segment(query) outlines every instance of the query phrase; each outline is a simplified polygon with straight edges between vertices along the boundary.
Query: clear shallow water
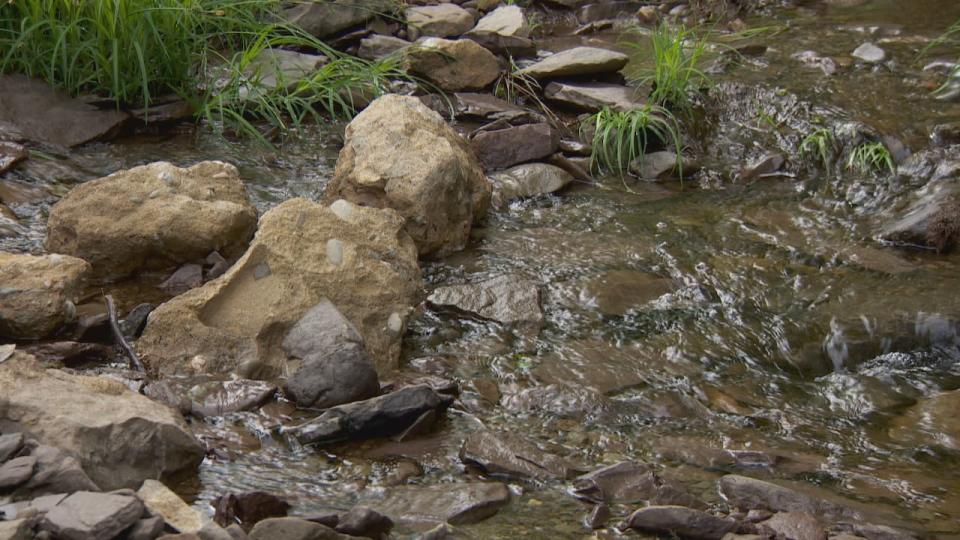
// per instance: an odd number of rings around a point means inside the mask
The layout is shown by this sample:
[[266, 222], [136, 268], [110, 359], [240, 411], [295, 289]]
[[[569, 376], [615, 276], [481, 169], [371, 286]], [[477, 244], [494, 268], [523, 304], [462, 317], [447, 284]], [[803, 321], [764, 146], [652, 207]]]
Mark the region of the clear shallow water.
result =
[[[292, 448], [272, 431], [292, 413], [278, 406], [196, 424], [197, 432], [230, 452], [227, 459], [208, 459], [196, 480], [180, 487], [207, 512], [209, 501], [225, 491], [259, 489], [287, 495], [300, 511], [341, 508], [390, 486], [402, 462], [415, 459], [425, 472], [415, 483], [461, 482], [471, 477], [456, 457], [462, 437], [482, 426], [527, 435], [551, 451], [593, 468], [625, 459], [644, 459], [709, 503], [720, 505], [714, 481], [737, 466], [712, 463], [707, 448], [756, 449], [780, 457], [774, 467], [745, 469], [748, 475], [777, 478], [846, 498], [878, 521], [934, 535], [960, 535], [960, 454], [934, 446], [936, 433], [921, 426], [911, 438], [890, 436], [906, 410], [941, 391], [960, 388], [958, 254], [944, 256], [888, 250], [870, 240], [882, 219], [873, 206], [849, 204], [842, 192], [803, 176], [744, 184], [637, 186], [629, 194], [617, 179], [577, 185], [558, 196], [520, 202], [486, 220], [465, 252], [424, 265], [427, 287], [513, 273], [539, 283], [546, 323], [537, 337], [427, 311], [411, 326], [400, 377], [435, 372], [461, 380], [461, 401], [433, 435], [410, 443], [370, 442], [315, 451]], [[908, 11], [895, 0], [878, 0], [856, 8], [800, 9], [749, 22], [750, 26], [790, 25], [776, 36], [755, 39], [771, 47], [764, 57], [729, 70], [721, 77], [780, 87], [824, 109], [899, 137], [915, 151], [924, 148], [930, 126], [956, 116], [958, 104], [933, 101], [915, 52], [960, 15], [956, 2], [917, 0]], [[185, 164], [208, 158], [237, 163], [261, 211], [290, 196], [318, 197], [335, 164], [337, 126], [323, 126], [279, 155], [244, 144], [191, 135], [92, 146], [22, 170], [26, 182], [50, 185], [54, 193], [115, 170], [160, 159]], [[566, 493], [566, 483], [514, 484], [515, 500], [494, 518], [465, 529], [476, 538], [576, 538], [590, 536], [578, 521], [588, 509]], [[829, 78], [789, 57], [805, 48], [840, 58], [868, 39], [876, 40], [899, 64], [894, 70], [848, 67]], [[26, 220], [33, 235], [10, 248], [39, 250], [43, 204], [14, 207]], [[872, 190], [879, 199], [897, 196], [881, 182]], [[846, 176], [830, 181], [840, 186], [872, 180]], [[725, 171], [738, 170], [742, 163], [712, 163]]]

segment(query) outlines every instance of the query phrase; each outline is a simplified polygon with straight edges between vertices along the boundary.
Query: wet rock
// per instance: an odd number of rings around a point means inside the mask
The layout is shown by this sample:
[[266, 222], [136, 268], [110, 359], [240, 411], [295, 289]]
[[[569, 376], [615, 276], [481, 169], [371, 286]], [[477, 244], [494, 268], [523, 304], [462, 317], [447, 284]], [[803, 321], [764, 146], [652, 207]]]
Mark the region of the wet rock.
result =
[[608, 398], [595, 390], [567, 383], [541, 385], [506, 394], [501, 398], [500, 403], [505, 409], [515, 413], [524, 414], [547, 414], [563, 417], [581, 418], [585, 416], [597, 416], [606, 412], [612, 407]]
[[960, 144], [960, 122], [949, 122], [951, 123], [939, 124], [933, 127], [930, 134], [931, 143], [935, 146], [944, 147]]
[[518, 436], [506, 433], [495, 433], [488, 431], [479, 431], [468, 436], [461, 447], [459, 455], [462, 462], [477, 467], [488, 475], [522, 479], [542, 480], [557, 479], [567, 479], [580, 472], [579, 467], [563, 459], [543, 451], [533, 444]]
[[319, 38], [324, 38], [363, 23], [372, 18], [378, 13], [388, 12], [392, 7], [389, 0], [334, 0], [332, 1], [295, 3], [283, 11], [283, 18], [288, 22]]
[[618, 504], [632, 504], [655, 499], [660, 483], [652, 468], [648, 465], [631, 461], [626, 461], [607, 466], [577, 478], [573, 481], [574, 495], [597, 503]]
[[559, 144], [559, 135], [546, 123], [534, 123], [500, 129], [481, 131], [472, 138], [470, 143], [485, 170], [500, 170], [525, 162], [535, 161], [546, 157], [556, 152]]
[[591, 3], [580, 8], [577, 13], [577, 18], [581, 24], [585, 24], [602, 20], [622, 18], [625, 15], [631, 15], [635, 13], [643, 6], [643, 2], [631, 1], [607, 1]]
[[161, 517], [165, 523], [180, 533], [194, 533], [199, 531], [204, 524], [199, 513], [186, 504], [179, 496], [174, 493], [162, 483], [152, 479], [148, 479], [143, 482], [136, 495], [153, 515]]
[[301, 407], [326, 408], [376, 396], [381, 391], [377, 373], [363, 346], [363, 341], [356, 328], [325, 298], [316, 306], [310, 309], [293, 327], [284, 339], [283, 348], [291, 356], [302, 360], [301, 366], [289, 377], [285, 386], [285, 393]]
[[543, 321], [543, 315], [540, 305], [539, 292], [537, 284], [515, 275], [503, 275], [478, 283], [438, 287], [428, 298], [428, 302], [434, 309], [451, 309], [459, 312], [508, 325], [523, 327], [539, 328]]
[[105, 139], [116, 133], [129, 116], [113, 108], [102, 110], [71, 97], [39, 80], [22, 75], [0, 75], [0, 124], [9, 124], [25, 139], [35, 142], [67, 147], [73, 147], [97, 139]]
[[69, 367], [73, 367], [88, 364], [99, 364], [111, 360], [115, 355], [114, 350], [108, 346], [95, 343], [87, 343], [72, 341], [57, 341], [59, 342], [46, 343], [24, 347], [23, 351], [35, 357], [42, 363], [57, 364]]
[[419, 6], [407, 8], [404, 13], [408, 25], [407, 30], [408, 35], [412, 40], [421, 36], [442, 38], [460, 36], [475, 26], [475, 20], [470, 13], [457, 5], [448, 3], [428, 6]]
[[615, 394], [625, 390], [646, 384], [647, 380], [643, 372], [639, 369], [643, 362], [643, 352], [634, 346], [627, 345], [615, 346], [604, 340], [597, 339], [569, 340], [554, 351], [541, 355], [539, 364], [532, 373], [544, 383], [565, 384], [574, 383], [591, 388], [602, 394]]
[[892, 212], [893, 219], [880, 230], [879, 238], [900, 247], [931, 249], [940, 252], [951, 251], [960, 241], [960, 183], [936, 181], [910, 194], [909, 201], [905, 207], [896, 209]]
[[571, 76], [604, 74], [619, 71], [627, 64], [628, 56], [621, 53], [605, 49], [581, 46], [566, 50], [550, 56], [530, 66], [520, 70], [518, 74], [530, 76], [537, 79], [546, 79]]
[[654, 181], [661, 181], [679, 177], [682, 169], [682, 163], [674, 152], [666, 151], [657, 151], [645, 155], [630, 164], [630, 172], [643, 180]]
[[744, 182], [750, 182], [758, 179], [766, 175], [770, 175], [781, 169], [785, 161], [783, 155], [775, 153], [769, 153], [763, 155], [749, 163], [745, 168], [740, 171], [740, 180]]
[[850, 522], [845, 521], [836, 523], [832, 529], [846, 532], [857, 537], [872, 540], [916, 540], [916, 536], [907, 532], [893, 527], [863, 522], [858, 520]]
[[287, 355], [280, 346], [287, 331], [306, 311], [327, 297], [358, 329], [369, 352], [379, 369], [391, 369], [396, 363], [406, 318], [418, 292], [419, 278], [415, 244], [403, 230], [403, 219], [393, 211], [359, 207], [342, 200], [327, 207], [302, 199], [288, 200], [265, 214], [250, 248], [224, 276], [179, 296], [155, 309], [138, 344], [151, 367], [165, 374], [182, 373], [235, 373], [245, 378], [270, 378], [286, 370]]
[[392, 436], [403, 432], [412, 425], [425, 414], [432, 411], [443, 412], [454, 398], [438, 394], [427, 385], [418, 385], [403, 388], [382, 396], [339, 406], [328, 409], [319, 417], [291, 429], [292, 433], [304, 444], [327, 444], [345, 440]]
[[592, 509], [584, 519], [584, 525], [591, 529], [600, 529], [604, 527], [611, 517], [610, 507], [605, 504], [597, 504]]
[[90, 270], [90, 265], [83, 260], [68, 256], [58, 255], [35, 256], [5, 253], [0, 252], [0, 319], [0, 336], [15, 339], [35, 339], [48, 336], [67, 323], [72, 322], [76, 315], [75, 304]]
[[0, 435], [0, 464], [4, 463], [18, 452], [22, 448], [24, 440], [22, 433], [9, 433]]
[[394, 525], [393, 521], [388, 517], [368, 507], [358, 505], [339, 518], [339, 522], [335, 528], [337, 532], [349, 535], [377, 539], [388, 537]]
[[493, 187], [492, 203], [494, 207], [502, 208], [511, 200], [536, 196], [553, 193], [560, 190], [573, 181], [573, 176], [560, 168], [552, 165], [541, 163], [530, 163], [516, 166], [490, 176], [490, 181]]
[[357, 53], [358, 57], [370, 60], [374, 60], [383, 58], [399, 52], [412, 44], [408, 41], [391, 36], [377, 34], [373, 34], [361, 40]]
[[884, 50], [872, 43], [867, 42], [862, 44], [855, 49], [852, 54], [853, 57], [868, 63], [878, 63], [883, 62], [886, 58], [886, 54]]
[[643, 272], [628, 270], [616, 270], [604, 273], [597, 277], [588, 281], [583, 287], [580, 293], [580, 299], [584, 302], [597, 308], [602, 314], [612, 316], [621, 316], [633, 310], [672, 292], [675, 287], [672, 280]]
[[494, 120], [502, 118], [510, 118], [526, 114], [526, 110], [519, 106], [489, 94], [481, 93], [456, 93], [454, 97], [457, 116]]
[[239, 523], [243, 529], [250, 531], [257, 523], [270, 518], [279, 518], [286, 517], [291, 505], [276, 495], [260, 491], [235, 494], [231, 493], [218, 497], [213, 504], [215, 511], [214, 521], [225, 528], [231, 524]]
[[[14, 357], [0, 365], [0, 415], [12, 426], [28, 418], [29, 423], [21, 426], [42, 442], [54, 444], [78, 457], [85, 471], [103, 489], [139, 486], [144, 479], [162, 477], [196, 469], [203, 457], [203, 448], [190, 432], [178, 413], [141, 395], [133, 393], [120, 383], [102, 378], [73, 375], [57, 370], [43, 370], [34, 358], [18, 352]], [[51, 400], [48, 396], [70, 396], [63, 400]]]
[[960, 418], [956, 414], [960, 405], [960, 390], [953, 390], [938, 394], [923, 400], [906, 410], [903, 415], [893, 420], [889, 432], [892, 439], [911, 446], [936, 445], [955, 450], [960, 450]]
[[[340, 196], [359, 205], [394, 208], [406, 219], [405, 230], [413, 239], [422, 255], [445, 253], [462, 248], [466, 243], [472, 223], [483, 217], [489, 205], [490, 187], [465, 141], [450, 128], [439, 115], [427, 108], [416, 98], [388, 95], [378, 99], [347, 126], [345, 147], [341, 150], [334, 177], [324, 192], [328, 201]], [[337, 307], [343, 307], [331, 296]]]
[[730, 505], [746, 510], [759, 509], [765, 509], [777, 512], [791, 512], [806, 513], [831, 519], [847, 516], [856, 516], [855, 512], [848, 508], [824, 499], [819, 499], [798, 491], [772, 483], [738, 475], [726, 475], [720, 479], [719, 486], [720, 492]]
[[832, 58], [819, 55], [817, 52], [809, 50], [792, 54], [790, 57], [809, 67], [819, 69], [827, 76], [833, 75], [837, 69], [837, 64]]
[[197, 385], [190, 389], [189, 394], [191, 401], [191, 412], [197, 416], [221, 416], [228, 413], [251, 410], [261, 406], [274, 397], [277, 391], [277, 386], [268, 382], [245, 379], [233, 379], [225, 381], [211, 381]]
[[23, 457], [14, 458], [0, 465], [0, 491], [11, 491], [28, 480], [32, 476], [37, 460], [35, 456], [21, 456]]
[[506, 485], [498, 482], [442, 484], [426, 486], [405, 486], [388, 489], [382, 498], [365, 500], [366, 504], [391, 518], [394, 522], [411, 523], [448, 523], [454, 525], [465, 525], [481, 521], [494, 515], [510, 501], [510, 492]]
[[250, 532], [249, 536], [250, 540], [350, 540], [349, 536], [340, 534], [326, 526], [316, 523], [296, 518], [283, 517], [266, 519], [258, 523]]
[[145, 326], [148, 316], [155, 308], [154, 304], [145, 303], [137, 305], [133, 308], [118, 322], [122, 333], [127, 339], [132, 341], [140, 337]]
[[683, 538], [698, 540], [720, 540], [728, 533], [734, 530], [737, 525], [736, 521], [711, 515], [701, 511], [679, 506], [651, 506], [634, 511], [628, 519], [628, 527], [637, 530], [656, 533], [673, 535]]
[[168, 278], [157, 287], [171, 296], [176, 296], [201, 285], [203, 280], [203, 267], [198, 264], [185, 264], [177, 270]]
[[500, 67], [495, 56], [491, 52], [474, 41], [466, 39], [452, 40], [437, 38], [429, 38], [419, 41], [405, 52], [405, 63], [408, 71], [412, 74], [420, 76], [435, 84], [443, 90], [455, 92], [466, 90], [480, 90], [491, 84], [500, 73]]
[[225, 163], [208, 161], [183, 170], [163, 161], [135, 168], [79, 185], [51, 208], [45, 245], [48, 250], [77, 256], [90, 262], [97, 276], [103, 278], [123, 277], [142, 269], [168, 268], [189, 261], [206, 257], [211, 251], [216, 250], [228, 256], [238, 255], [246, 246], [256, 227], [256, 210], [250, 202], [236, 168]]
[[77, 459], [58, 448], [37, 444], [34, 440], [25, 444], [29, 449], [29, 454], [37, 459], [33, 476], [14, 493], [16, 499], [26, 499], [51, 494], [71, 493], [77, 491], [99, 491], [99, 487], [89, 478]]
[[91, 540], [112, 539], [134, 524], [143, 515], [143, 506], [137, 498], [130, 496], [89, 492], [78, 492], [68, 496], [46, 514], [40, 524], [40, 528], [66, 540]]
[[911, 187], [920, 188], [940, 180], [952, 180], [960, 171], [960, 145], [949, 145], [951, 146], [929, 148], [911, 155], [898, 165], [897, 172], [898, 176], [904, 179]]
[[826, 540], [827, 535], [823, 527], [817, 518], [809, 514], [800, 512], [778, 512], [769, 519], [760, 523], [760, 527], [765, 527], [777, 534], [793, 540]]
[[28, 158], [30, 154], [25, 147], [19, 144], [12, 142], [6, 142], [0, 141], [0, 175], [9, 170], [18, 163]]
[[578, 109], [590, 112], [594, 112], [606, 107], [619, 111], [626, 111], [643, 106], [643, 102], [635, 89], [623, 85], [600, 83], [575, 83], [551, 82], [544, 89], [544, 96], [552, 101]]

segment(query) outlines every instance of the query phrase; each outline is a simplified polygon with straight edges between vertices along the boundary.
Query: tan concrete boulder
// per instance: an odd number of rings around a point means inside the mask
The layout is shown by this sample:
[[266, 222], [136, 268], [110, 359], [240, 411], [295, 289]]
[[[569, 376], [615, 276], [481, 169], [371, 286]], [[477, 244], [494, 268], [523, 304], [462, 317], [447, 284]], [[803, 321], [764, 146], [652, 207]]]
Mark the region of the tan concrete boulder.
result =
[[226, 163], [211, 161], [199, 163], [189, 168], [179, 168], [163, 161], [123, 171], [78, 186], [52, 208], [49, 217], [46, 247], [49, 251], [72, 255], [91, 262], [96, 278], [122, 278], [143, 269], [173, 268], [181, 263], [203, 258], [215, 250], [227, 257], [242, 254], [256, 227], [257, 211], [250, 202], [236, 168]]
[[327, 186], [325, 199], [329, 201], [341, 198], [366, 206], [394, 208], [406, 221], [406, 231], [413, 239], [421, 255], [439, 254], [461, 249], [467, 241], [472, 223], [482, 217], [489, 207], [491, 188], [467, 142], [449, 127], [439, 115], [429, 109], [417, 98], [389, 95], [377, 99], [347, 126], [344, 147], [341, 151], [333, 179]]
[[57, 447], [77, 458], [88, 476], [102, 489], [137, 488], [147, 478], [164, 478], [193, 471], [203, 459], [204, 448], [188, 429], [181, 415], [173, 409], [132, 391], [118, 381], [103, 378], [74, 375], [63, 371], [43, 369], [33, 356], [18, 352], [0, 365], [0, 423], [6, 431], [24, 431], [44, 444]]
[[46, 337], [75, 318], [75, 303], [82, 290], [84, 281], [90, 271], [90, 265], [81, 259], [60, 255], [35, 256], [0, 252], [0, 338], [31, 339]]
[[341, 199], [328, 207], [302, 199], [292, 199], [265, 213], [249, 249], [224, 276], [170, 300], [152, 312], [138, 344], [150, 369], [164, 373], [236, 373], [247, 378], [267, 378], [289, 374], [293, 369], [282, 346], [283, 339], [306, 312], [326, 298], [357, 328], [379, 372], [395, 368], [407, 319], [418, 299], [420, 276], [415, 245], [404, 230], [404, 221], [395, 211], [359, 207]]

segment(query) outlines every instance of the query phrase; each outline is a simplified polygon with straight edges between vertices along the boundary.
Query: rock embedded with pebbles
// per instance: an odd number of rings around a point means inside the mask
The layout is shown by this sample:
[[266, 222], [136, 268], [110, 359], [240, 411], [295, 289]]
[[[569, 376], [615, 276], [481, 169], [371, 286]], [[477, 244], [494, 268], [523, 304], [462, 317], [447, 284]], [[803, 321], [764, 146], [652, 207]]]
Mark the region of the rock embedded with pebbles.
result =
[[248, 379], [269, 378], [286, 373], [288, 357], [281, 344], [288, 331], [313, 307], [326, 297], [358, 330], [379, 372], [395, 369], [403, 331], [419, 293], [420, 279], [416, 246], [405, 230], [405, 220], [393, 210], [361, 207], [340, 199], [327, 207], [304, 199], [291, 199], [268, 211], [260, 221], [259, 229], [247, 252], [220, 278], [170, 300], [152, 312], [138, 345], [149, 367], [162, 373], [235, 373]]
[[[450, 128], [438, 114], [429, 109], [417, 98], [394, 95], [387, 95], [376, 100], [347, 126], [344, 147], [340, 153], [334, 176], [326, 188], [325, 199], [329, 201], [341, 198], [363, 206], [394, 209], [405, 219], [405, 230], [416, 244], [420, 255], [437, 255], [461, 249], [467, 242], [472, 224], [484, 216], [489, 206], [491, 188], [466, 141]], [[340, 310], [345, 307], [331, 297]]]
[[72, 322], [76, 317], [76, 303], [91, 269], [90, 265], [84, 260], [64, 255], [52, 255], [38, 256], [0, 252], [0, 337], [14, 339], [36, 339], [49, 336], [65, 324]]
[[121, 278], [141, 270], [171, 268], [186, 262], [205, 258], [213, 250], [228, 258], [243, 252], [256, 227], [257, 213], [234, 166], [219, 161], [206, 161], [187, 168], [180, 168], [165, 162], [159, 162], [115, 173], [109, 176], [82, 184], [71, 191], [51, 208], [45, 245], [48, 251], [76, 256], [92, 263], [94, 277], [105, 279]]

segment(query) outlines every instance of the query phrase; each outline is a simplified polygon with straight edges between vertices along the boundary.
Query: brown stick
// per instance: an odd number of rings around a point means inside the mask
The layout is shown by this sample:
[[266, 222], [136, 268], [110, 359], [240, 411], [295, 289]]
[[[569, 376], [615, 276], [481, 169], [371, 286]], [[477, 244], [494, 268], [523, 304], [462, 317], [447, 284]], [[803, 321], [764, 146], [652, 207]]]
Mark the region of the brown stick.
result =
[[111, 295], [104, 295], [106, 302], [109, 316], [109, 320], [112, 331], [116, 340], [128, 357], [130, 361], [130, 365], [131, 369], [143, 373], [147, 372], [144, 367], [138, 356], [127, 341], [122, 332], [119, 326], [118, 318], [115, 304]]

